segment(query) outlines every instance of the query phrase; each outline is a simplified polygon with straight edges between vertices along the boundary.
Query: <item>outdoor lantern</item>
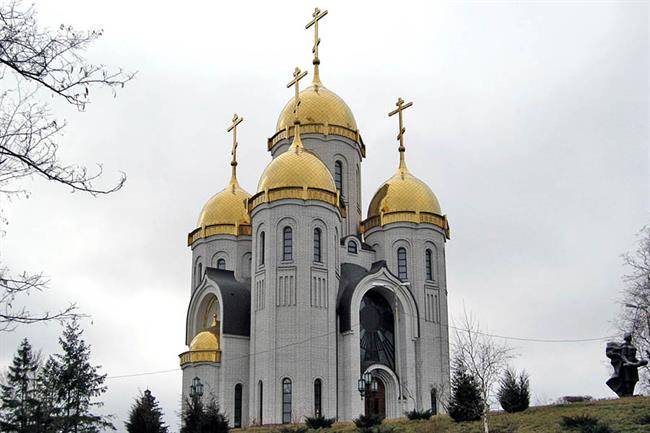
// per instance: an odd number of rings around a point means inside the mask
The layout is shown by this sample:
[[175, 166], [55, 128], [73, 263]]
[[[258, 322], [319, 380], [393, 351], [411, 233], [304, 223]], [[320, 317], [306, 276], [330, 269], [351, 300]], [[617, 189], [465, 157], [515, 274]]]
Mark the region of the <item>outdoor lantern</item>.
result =
[[363, 378], [360, 378], [358, 381], [358, 391], [361, 393], [362, 397], [365, 392], [365, 382]]
[[366, 384], [369, 385], [372, 381], [373, 378], [371, 373], [370, 372], [366, 372], [363, 376], [363, 378]]
[[373, 379], [371, 383], [371, 384], [370, 388], [373, 393], [376, 393], [378, 390], [378, 383], [377, 381]]
[[192, 381], [192, 385], [190, 387], [190, 396], [193, 397], [201, 397], [203, 394], [203, 385], [200, 380], [199, 377], [195, 377]]

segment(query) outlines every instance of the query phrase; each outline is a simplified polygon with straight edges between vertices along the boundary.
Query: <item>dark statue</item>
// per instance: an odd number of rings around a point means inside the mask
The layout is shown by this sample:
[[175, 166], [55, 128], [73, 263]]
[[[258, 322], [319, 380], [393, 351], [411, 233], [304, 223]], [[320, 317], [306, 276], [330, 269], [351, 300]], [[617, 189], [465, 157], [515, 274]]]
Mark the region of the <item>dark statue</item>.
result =
[[628, 397], [633, 396], [635, 386], [639, 379], [638, 368], [648, 364], [648, 360], [640, 359], [636, 358], [637, 349], [632, 344], [632, 335], [626, 332], [623, 343], [608, 342], [606, 348], [606, 355], [611, 361], [612, 366], [614, 369], [614, 374], [607, 380], [606, 384], [620, 397]]

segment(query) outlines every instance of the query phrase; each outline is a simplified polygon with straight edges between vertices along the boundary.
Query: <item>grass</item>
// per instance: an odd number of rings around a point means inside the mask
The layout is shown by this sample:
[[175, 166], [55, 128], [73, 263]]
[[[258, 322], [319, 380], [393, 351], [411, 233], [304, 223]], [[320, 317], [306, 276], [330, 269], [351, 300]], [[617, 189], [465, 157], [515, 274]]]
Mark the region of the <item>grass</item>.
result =
[[[523, 412], [511, 414], [503, 412], [494, 412], [489, 415], [490, 433], [565, 433], [570, 432], [562, 429], [561, 424], [563, 417], [575, 417], [588, 416], [593, 417], [610, 426], [612, 431], [618, 433], [648, 433], [650, 429], [650, 397], [635, 397], [631, 398], [594, 401], [550, 406], [532, 407]], [[483, 433], [482, 422], [455, 423], [447, 416], [439, 415], [431, 418], [431, 420], [409, 421], [405, 418], [385, 421], [384, 423], [394, 428], [395, 433]], [[353, 422], [345, 423], [336, 423], [329, 429], [320, 430], [323, 433], [357, 433]], [[237, 429], [236, 433], [277, 433], [280, 429], [279, 425], [278, 426], [253, 427], [241, 430]]]

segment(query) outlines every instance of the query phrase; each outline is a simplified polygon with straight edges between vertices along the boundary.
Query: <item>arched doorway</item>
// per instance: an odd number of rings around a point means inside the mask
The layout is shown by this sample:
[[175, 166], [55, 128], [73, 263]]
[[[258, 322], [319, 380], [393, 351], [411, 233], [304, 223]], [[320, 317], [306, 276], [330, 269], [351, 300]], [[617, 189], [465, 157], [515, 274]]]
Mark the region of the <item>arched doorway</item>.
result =
[[365, 397], [365, 415], [378, 415], [385, 419], [386, 415], [386, 388], [383, 381], [378, 377], [374, 377], [373, 380], [377, 381], [377, 392], [371, 393]]

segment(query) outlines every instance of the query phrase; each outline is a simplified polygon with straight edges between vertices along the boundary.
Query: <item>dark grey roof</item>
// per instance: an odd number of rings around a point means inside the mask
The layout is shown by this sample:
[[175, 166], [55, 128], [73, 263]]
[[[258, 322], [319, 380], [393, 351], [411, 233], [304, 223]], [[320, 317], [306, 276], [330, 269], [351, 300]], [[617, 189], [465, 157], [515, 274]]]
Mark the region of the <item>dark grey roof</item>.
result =
[[224, 270], [208, 267], [206, 271], [208, 277], [217, 284], [221, 292], [223, 304], [223, 333], [228, 334], [250, 337], [250, 302], [251, 298], [250, 289], [250, 282], [240, 282], [235, 279], [233, 271]]
[[375, 252], [374, 248], [370, 245], [362, 241], [360, 237], [356, 235], [352, 234], [344, 237], [340, 239], [340, 245], [343, 246], [345, 245], [347, 239], [351, 237], [356, 238], [354, 239], [358, 240], [361, 245], [362, 250], [372, 251]]
[[337, 313], [339, 317], [339, 332], [345, 332], [351, 330], [351, 301], [355, 288], [362, 279], [371, 274], [378, 272], [381, 268], [386, 267], [386, 261], [379, 261], [372, 264], [371, 269], [367, 271], [364, 267], [350, 263], [341, 263], [341, 274], [339, 284], [339, 288], [337, 296]]

